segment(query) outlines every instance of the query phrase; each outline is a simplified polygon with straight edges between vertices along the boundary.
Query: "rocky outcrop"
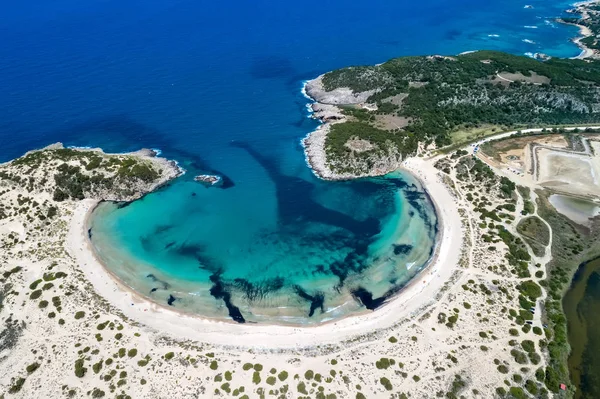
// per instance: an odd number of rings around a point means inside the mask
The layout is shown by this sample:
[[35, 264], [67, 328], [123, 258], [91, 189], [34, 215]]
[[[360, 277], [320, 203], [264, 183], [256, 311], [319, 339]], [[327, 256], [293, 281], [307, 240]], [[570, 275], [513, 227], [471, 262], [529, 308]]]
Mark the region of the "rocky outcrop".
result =
[[195, 181], [200, 183], [206, 186], [213, 186], [218, 185], [222, 183], [222, 179], [220, 176], [203, 174], [204, 175], [199, 175], [195, 177], [194, 178]]
[[373, 90], [354, 94], [349, 88], [338, 88], [328, 92], [323, 87], [321, 76], [306, 83], [305, 93], [316, 101], [310, 107], [313, 112], [312, 117], [324, 123], [304, 138], [302, 142], [307, 163], [315, 175], [326, 180], [347, 180], [362, 177], [384, 175], [397, 169], [402, 161], [402, 154], [392, 145], [382, 148], [369, 147], [367, 140], [360, 140], [367, 144], [368, 151], [352, 151], [352, 146], [346, 146], [351, 150], [346, 157], [333, 159], [327, 156], [326, 145], [326, 139], [333, 124], [346, 122], [348, 118], [338, 105], [353, 105], [360, 104], [362, 108], [371, 109], [368, 104], [364, 104], [368, 97], [373, 94]]
[[391, 145], [384, 149], [380, 149], [373, 151], [367, 156], [354, 156], [350, 155], [344, 158], [331, 159], [327, 157], [325, 146], [326, 138], [330, 130], [330, 123], [325, 123], [305, 137], [302, 141], [303, 146], [307, 163], [315, 175], [326, 180], [348, 180], [363, 177], [384, 175], [393, 171], [399, 168], [402, 162], [402, 155], [395, 146]]
[[370, 96], [377, 92], [376, 90], [372, 90], [356, 93], [349, 88], [337, 88], [331, 91], [326, 91], [323, 85], [322, 78], [323, 80], [323, 74], [315, 79], [308, 81], [305, 87], [306, 94], [317, 102], [323, 104], [337, 105], [350, 104], [356, 104], [365, 103]]

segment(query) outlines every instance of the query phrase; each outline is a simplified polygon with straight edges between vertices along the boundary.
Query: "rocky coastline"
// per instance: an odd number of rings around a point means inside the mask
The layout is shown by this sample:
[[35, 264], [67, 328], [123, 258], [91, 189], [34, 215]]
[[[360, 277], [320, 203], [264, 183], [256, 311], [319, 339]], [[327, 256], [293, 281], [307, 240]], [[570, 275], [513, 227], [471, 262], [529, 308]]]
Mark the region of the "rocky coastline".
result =
[[376, 108], [375, 104], [368, 104], [367, 99], [376, 92], [372, 90], [358, 93], [354, 93], [350, 88], [337, 88], [328, 92], [323, 85], [323, 74], [314, 79], [305, 82], [303, 91], [314, 102], [309, 105], [311, 112], [311, 117], [318, 120], [322, 123], [315, 131], [311, 132], [301, 140], [307, 164], [314, 174], [318, 177], [325, 180], [348, 180], [363, 177], [381, 176], [400, 168], [402, 158], [400, 154], [389, 154], [383, 157], [377, 155], [364, 160], [354, 160], [354, 166], [364, 171], [359, 173], [342, 173], [334, 171], [331, 166], [335, 160], [328, 159], [326, 151], [326, 139], [333, 124], [346, 122], [350, 119], [343, 111], [342, 106], [353, 106], [368, 109]]
[[157, 189], [186, 172], [174, 161], [157, 156], [157, 151], [149, 149], [142, 149], [134, 152], [115, 154], [106, 153], [99, 148], [64, 147], [63, 143], [55, 143], [41, 149], [30, 151], [19, 158], [4, 164], [10, 178], [18, 180], [18, 176], [28, 175], [31, 189], [36, 189], [53, 194], [55, 201], [90, 199], [100, 201], [131, 202]]
[[593, 21], [592, 20], [599, 17], [598, 12], [589, 7], [599, 4], [600, 0], [591, 0], [573, 4], [574, 8], [567, 10], [567, 13], [579, 16], [579, 19], [575, 21], [570, 18], [560, 18], [556, 20], [560, 23], [576, 26], [580, 29], [580, 36], [572, 39], [573, 43], [577, 45], [582, 50], [580, 54], [572, 58], [579, 59], [588, 59], [586, 58], [596, 59], [600, 58], [600, 52], [595, 49], [589, 48], [583, 41], [589, 37], [597, 36], [599, 32], [594, 32], [589, 26]]

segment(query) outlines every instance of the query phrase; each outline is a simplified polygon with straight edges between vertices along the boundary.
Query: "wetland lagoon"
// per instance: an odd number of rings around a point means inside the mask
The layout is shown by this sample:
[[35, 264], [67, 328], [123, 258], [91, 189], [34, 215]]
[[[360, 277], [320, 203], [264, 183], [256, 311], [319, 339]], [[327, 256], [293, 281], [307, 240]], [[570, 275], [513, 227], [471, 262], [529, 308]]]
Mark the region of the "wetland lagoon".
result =
[[572, 381], [578, 389], [574, 397], [579, 399], [600, 397], [600, 346], [600, 258], [596, 258], [580, 265], [573, 279], [572, 284], [563, 301], [563, 305], [568, 325], [568, 333], [571, 352], [568, 362]]

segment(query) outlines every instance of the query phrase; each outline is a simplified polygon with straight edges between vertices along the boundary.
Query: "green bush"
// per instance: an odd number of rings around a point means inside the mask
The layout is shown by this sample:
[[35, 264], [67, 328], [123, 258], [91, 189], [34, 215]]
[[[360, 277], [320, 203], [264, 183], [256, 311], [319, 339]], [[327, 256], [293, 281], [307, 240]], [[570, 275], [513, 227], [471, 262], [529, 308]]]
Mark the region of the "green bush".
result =
[[281, 371], [278, 375], [278, 379], [283, 382], [284, 381], [288, 378], [288, 372], [286, 371]]
[[253, 364], [251, 363], [245, 363], [243, 366], [243, 370], [246, 371], [247, 371], [253, 368]]
[[42, 294], [42, 290], [34, 290], [30, 295], [30, 299], [35, 300], [39, 298]]
[[85, 316], [85, 312], [83, 311], [79, 311], [77, 312], [76, 312], [74, 317], [76, 318], [74, 319], [80, 319], [84, 317]]
[[385, 377], [381, 377], [380, 380], [381, 385], [383, 385], [384, 386], [386, 390], [390, 391], [394, 388], [393, 387], [390, 381]]
[[94, 373], [97, 374], [101, 371], [103, 363], [103, 362], [101, 359], [100, 361], [94, 364], [93, 364], [92, 368]]
[[36, 371], [40, 366], [40, 364], [36, 362], [34, 362], [26, 367], [26, 370], [28, 374], [30, 374]]
[[297, 388], [298, 392], [304, 394], [304, 395], [308, 395], [308, 393], [306, 389], [306, 386], [304, 382], [300, 382], [297, 386]]
[[11, 394], [15, 394], [19, 392], [26, 381], [25, 378], [20, 377], [18, 378], [17, 378], [11, 386], [8, 391]]
[[521, 345], [524, 350], [529, 353], [534, 352], [535, 352], [535, 345], [533, 341], [529, 340], [525, 340], [521, 342]]
[[75, 375], [80, 378], [84, 377], [85, 373], [87, 372], [87, 368], [84, 367], [84, 359], [77, 359], [75, 363]]

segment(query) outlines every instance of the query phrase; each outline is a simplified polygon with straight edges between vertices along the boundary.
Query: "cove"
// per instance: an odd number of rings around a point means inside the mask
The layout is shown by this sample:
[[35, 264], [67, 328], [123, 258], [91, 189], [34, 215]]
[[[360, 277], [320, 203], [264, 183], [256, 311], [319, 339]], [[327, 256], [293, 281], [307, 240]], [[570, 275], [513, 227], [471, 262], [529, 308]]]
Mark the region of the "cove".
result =
[[305, 325], [320, 323], [382, 306], [427, 265], [434, 252], [438, 222], [433, 205], [417, 180], [408, 174], [398, 172], [385, 177], [343, 182], [328, 182], [312, 177], [287, 176], [280, 171], [274, 158], [262, 155], [256, 148], [237, 145], [241, 154], [249, 154], [270, 178], [269, 190], [259, 190], [241, 183], [226, 189], [202, 186], [187, 175], [167, 187], [130, 204], [101, 203], [89, 219], [90, 240], [97, 257], [113, 275], [136, 292], [159, 304], [202, 317], [231, 321]]

